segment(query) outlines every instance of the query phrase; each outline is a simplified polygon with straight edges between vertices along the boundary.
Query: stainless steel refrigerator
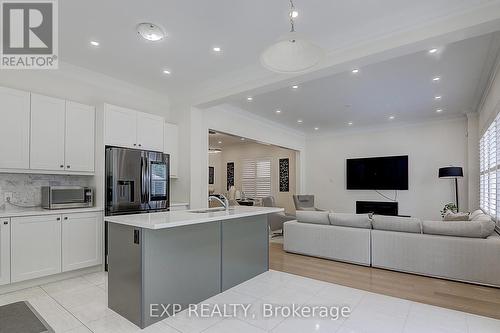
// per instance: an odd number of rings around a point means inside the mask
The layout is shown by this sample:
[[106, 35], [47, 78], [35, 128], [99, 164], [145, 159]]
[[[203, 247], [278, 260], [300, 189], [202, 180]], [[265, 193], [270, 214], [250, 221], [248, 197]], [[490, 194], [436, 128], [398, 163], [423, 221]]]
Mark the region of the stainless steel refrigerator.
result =
[[112, 147], [106, 147], [106, 215], [112, 215], [142, 213], [164, 211], [169, 210], [169, 155], [158, 152]]

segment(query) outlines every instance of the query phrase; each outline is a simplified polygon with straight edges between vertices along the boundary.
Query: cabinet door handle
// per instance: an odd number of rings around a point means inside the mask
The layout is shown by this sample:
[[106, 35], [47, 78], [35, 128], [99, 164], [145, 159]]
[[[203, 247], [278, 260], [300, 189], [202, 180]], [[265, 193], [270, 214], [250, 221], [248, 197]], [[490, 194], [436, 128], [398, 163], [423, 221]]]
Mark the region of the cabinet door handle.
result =
[[64, 164], [63, 166], [61, 163], [60, 168], [64, 168]]
[[70, 167], [70, 165], [67, 165], [68, 170]]
[[136, 146], [138, 144], [134, 143], [133, 146]]
[[142, 147], [142, 144], [139, 144], [139, 147]]
[[59, 217], [55, 220], [60, 221], [62, 219]]
[[64, 217], [64, 220], [68, 220], [68, 217]]
[[8, 225], [9, 222], [8, 221], [4, 221], [3, 223], [4, 225]]

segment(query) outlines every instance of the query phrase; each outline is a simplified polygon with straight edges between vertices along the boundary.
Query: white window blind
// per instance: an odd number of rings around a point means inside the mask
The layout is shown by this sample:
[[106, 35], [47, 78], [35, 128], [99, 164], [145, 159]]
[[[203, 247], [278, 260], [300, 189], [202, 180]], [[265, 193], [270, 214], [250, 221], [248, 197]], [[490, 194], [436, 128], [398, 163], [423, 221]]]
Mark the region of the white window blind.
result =
[[271, 161], [268, 159], [262, 159], [252, 160], [248, 159], [243, 161], [242, 176], [242, 190], [248, 198], [263, 198], [271, 195]]
[[500, 188], [500, 113], [486, 131], [481, 138], [479, 147], [480, 151], [480, 208], [496, 220], [500, 220], [500, 212], [497, 208], [500, 208], [500, 198], [497, 194], [497, 188]]

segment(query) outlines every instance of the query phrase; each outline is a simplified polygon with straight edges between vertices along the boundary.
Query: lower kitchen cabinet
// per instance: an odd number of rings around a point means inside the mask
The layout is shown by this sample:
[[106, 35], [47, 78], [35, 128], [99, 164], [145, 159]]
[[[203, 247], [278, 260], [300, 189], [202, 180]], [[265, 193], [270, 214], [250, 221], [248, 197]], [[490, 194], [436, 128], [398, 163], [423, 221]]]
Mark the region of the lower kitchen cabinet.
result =
[[72, 214], [62, 215], [62, 272], [98, 265], [101, 264], [103, 256], [102, 251], [103, 246], [102, 242], [103, 236], [102, 232], [103, 228], [103, 219], [101, 213], [80, 213]]
[[11, 219], [11, 282], [17, 282], [49, 275], [61, 272], [61, 215], [47, 215], [43, 216], [19, 217]]
[[7, 284], [11, 282], [10, 277], [10, 218], [0, 218], [0, 285]]

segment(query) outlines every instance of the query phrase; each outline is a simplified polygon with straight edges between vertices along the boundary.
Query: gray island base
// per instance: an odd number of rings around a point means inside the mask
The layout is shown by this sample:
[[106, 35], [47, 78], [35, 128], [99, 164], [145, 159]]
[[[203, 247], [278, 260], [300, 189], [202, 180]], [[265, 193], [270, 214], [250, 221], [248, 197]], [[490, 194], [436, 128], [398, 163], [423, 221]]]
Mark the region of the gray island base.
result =
[[[237, 212], [223, 216], [217, 221], [217, 214], [211, 213], [209, 219], [203, 219], [196, 223], [183, 224], [168, 227], [149, 224], [145, 227], [141, 227], [141, 223], [132, 223], [129, 216], [122, 218], [127, 219], [126, 223], [120, 222], [120, 217], [107, 217], [108, 225], [108, 307], [138, 326], [144, 328], [173, 314], [173, 310], [185, 309], [191, 304], [196, 304], [269, 270], [269, 247], [267, 214], [271, 212], [254, 209], [257, 215], [249, 216], [247, 207], [242, 215]], [[154, 213], [157, 214], [173, 214], [178, 212]]]

